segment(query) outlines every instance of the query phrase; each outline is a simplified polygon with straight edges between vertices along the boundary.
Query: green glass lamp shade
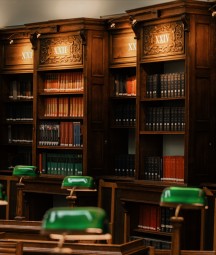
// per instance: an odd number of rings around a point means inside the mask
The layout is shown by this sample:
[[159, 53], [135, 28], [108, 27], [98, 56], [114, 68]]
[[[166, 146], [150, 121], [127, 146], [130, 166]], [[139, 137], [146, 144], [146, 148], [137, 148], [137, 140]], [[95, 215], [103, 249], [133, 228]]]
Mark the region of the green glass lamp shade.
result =
[[6, 195], [4, 189], [3, 190], [3, 186], [4, 185], [0, 184], [0, 205], [7, 205], [8, 203], [6, 199]]
[[25, 176], [34, 177], [38, 176], [37, 172], [36, 171], [36, 167], [34, 166], [20, 165], [18, 165], [14, 167], [13, 171], [13, 175], [16, 176]]
[[76, 189], [83, 190], [95, 190], [95, 184], [93, 178], [89, 176], [66, 176], [63, 180], [62, 184], [62, 188], [65, 189], [71, 189], [75, 187]]
[[202, 189], [193, 187], [168, 187], [163, 190], [161, 197], [160, 204], [161, 206], [176, 207], [181, 204], [181, 207], [190, 209], [191, 208], [195, 209], [196, 208], [198, 209], [206, 206], [206, 198], [205, 193]]
[[52, 208], [47, 211], [44, 216], [42, 222], [42, 234], [58, 233], [70, 234], [101, 234], [108, 233], [108, 222], [107, 217], [105, 212], [102, 208], [94, 207], [58, 207], [56, 208]]

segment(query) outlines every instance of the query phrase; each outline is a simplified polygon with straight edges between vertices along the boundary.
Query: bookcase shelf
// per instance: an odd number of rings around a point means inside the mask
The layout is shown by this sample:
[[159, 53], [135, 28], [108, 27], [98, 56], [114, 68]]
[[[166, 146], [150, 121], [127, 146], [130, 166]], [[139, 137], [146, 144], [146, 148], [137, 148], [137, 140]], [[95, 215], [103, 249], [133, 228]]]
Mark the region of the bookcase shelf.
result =
[[170, 135], [183, 135], [186, 133], [183, 131], [140, 131], [140, 135], [148, 135], [146, 134], [151, 135], [165, 135], [163, 134]]
[[144, 103], [146, 102], [147, 103], [165, 101], [179, 101], [177, 100], [181, 101], [185, 100], [185, 97], [172, 97], [168, 98], [146, 98], [139, 100]]
[[[40, 169], [42, 177], [41, 182], [47, 179], [58, 179], [54, 190], [59, 194], [60, 183], [64, 175], [91, 175], [97, 180], [101, 178], [110, 182], [108, 186], [104, 183], [104, 190], [101, 200], [104, 207], [108, 207], [108, 200], [111, 201], [112, 229], [115, 234], [115, 240], [118, 244], [141, 235], [150, 243], [158, 239], [168, 243], [172, 234], [138, 228], [138, 213], [142, 205], [159, 206], [159, 199], [163, 188], [171, 185], [196, 186], [204, 182], [214, 181], [216, 177], [215, 148], [215, 97], [216, 93], [215, 82], [215, 57], [213, 53], [215, 46], [215, 25], [210, 12], [211, 2], [180, 0], [167, 3], [126, 11], [126, 14], [109, 20], [81, 18], [34, 23], [19, 27], [0, 30], [1, 50], [0, 85], [0, 126], [2, 159], [0, 163], [0, 173], [5, 173], [16, 164], [32, 164]], [[67, 133], [69, 129], [68, 124], [80, 123], [81, 127], [81, 143], [75, 146], [69, 142], [59, 142], [64, 135], [58, 128], [63, 125]], [[183, 242], [183, 248], [199, 249], [202, 245], [199, 215], [193, 236], [188, 224], [183, 231], [183, 236], [191, 238], [191, 247], [187, 247], [187, 243]], [[32, 121], [16, 118], [8, 118], [8, 112], [23, 106], [32, 111]], [[31, 137], [32, 143], [14, 142], [9, 143], [8, 134], [11, 128], [11, 135], [22, 129]], [[39, 134], [44, 127], [48, 130], [57, 131], [57, 136], [44, 141]], [[78, 114], [71, 114], [73, 110], [80, 102], [73, 105], [72, 101], [81, 99], [82, 103]], [[20, 94], [15, 90], [23, 80], [29, 81]], [[105, 189], [110, 186], [116, 191], [107, 194]], [[7, 44], [10, 36], [14, 37], [14, 45]], [[82, 80], [80, 88], [73, 86], [77, 80]], [[179, 171], [179, 160], [181, 167], [181, 176], [171, 175]], [[29, 181], [28, 192], [36, 192], [30, 188], [33, 182]], [[52, 194], [52, 182], [46, 190]], [[116, 26], [109, 26], [114, 22]], [[39, 33], [37, 38], [35, 30]], [[33, 220], [29, 214], [28, 219]]]
[[[1, 86], [0, 101], [1, 107], [0, 120], [1, 138], [0, 147], [3, 151], [0, 169], [6, 173], [5, 169], [10, 169], [10, 175], [14, 165], [20, 164], [36, 166], [45, 178], [59, 178], [55, 191], [59, 188], [58, 194], [62, 194], [60, 183], [64, 175], [89, 175], [95, 178], [104, 174], [105, 156], [104, 158], [107, 136], [106, 118], [107, 108], [107, 77], [108, 55], [107, 49], [108, 41], [105, 21], [101, 19], [78, 18], [27, 24], [18, 27], [1, 29], [0, 34], [1, 45], [0, 52], [0, 78]], [[39, 209], [43, 214], [54, 203], [52, 194], [53, 183], [37, 187], [37, 194], [50, 193], [50, 200], [41, 207], [28, 200], [31, 209], [26, 209], [25, 216], [27, 220], [37, 220], [38, 215], [29, 213]], [[25, 134], [31, 135], [32, 143], [25, 146], [21, 143], [13, 142], [8, 143], [8, 126], [11, 131], [25, 130]], [[9, 112], [22, 106], [27, 110], [31, 107], [32, 115], [31, 121], [25, 121], [17, 117], [7, 120], [7, 114], [6, 107], [11, 107]], [[25, 78], [31, 82], [31, 97], [27, 98], [28, 86], [23, 90], [24, 85], [17, 83]], [[74, 144], [69, 143], [65, 136], [70, 132], [76, 140]], [[22, 205], [19, 201], [17, 205], [17, 211], [22, 213]], [[14, 87], [22, 88], [22, 93], [18, 94]], [[44, 125], [46, 130], [44, 137], [40, 137]], [[9, 44], [8, 38], [13, 38], [14, 44]], [[34, 189], [30, 186], [28, 192], [36, 193]], [[95, 205], [96, 198], [88, 202]], [[30, 195], [25, 198], [31, 200]]]
[[[63, 175], [95, 175], [103, 173], [104, 160], [103, 157], [105, 135], [104, 128], [104, 117], [106, 102], [105, 89], [105, 69], [107, 65], [106, 40], [106, 34], [104, 31], [105, 24], [103, 20], [79, 18], [59, 21], [58, 28], [58, 33], [52, 30], [49, 23], [37, 24], [41, 30], [41, 35], [36, 42], [35, 57], [36, 66], [35, 71], [36, 78], [35, 81], [36, 86], [35, 95], [37, 99], [35, 103], [35, 116], [34, 116], [37, 132], [35, 132], [35, 145], [34, 149], [35, 153], [34, 164], [39, 165], [40, 172], [46, 174]], [[98, 108], [100, 98], [104, 98], [104, 104]], [[30, 24], [28, 28], [33, 31], [36, 24]], [[78, 170], [74, 168], [78, 159], [79, 163]], [[56, 167], [62, 170], [51, 170]], [[103, 57], [97, 58], [98, 54]]]
[[124, 180], [129, 178], [134, 179], [135, 175], [135, 137], [136, 115], [136, 43], [134, 38], [134, 34], [127, 19], [123, 16], [115, 22], [115, 28], [110, 28], [109, 31], [109, 86], [109, 123], [108, 121], [109, 129], [108, 157], [109, 159], [107, 173], [112, 179], [120, 179]]
[[[26, 164], [30, 165], [32, 161], [33, 131], [33, 56], [33, 52], [31, 48], [31, 44], [28, 38], [28, 34], [23, 27], [15, 28], [11, 28], [2, 32], [1, 36], [2, 42], [0, 51], [1, 59], [2, 59], [0, 72], [1, 74], [1, 108], [2, 110], [0, 115], [1, 129], [1, 141], [0, 145], [2, 153], [2, 159], [0, 165], [0, 171], [10, 169], [15, 165], [20, 164]], [[9, 44], [8, 40], [5, 39], [13, 35], [14, 44]]]
[[[147, 240], [148, 244], [152, 242], [158, 248], [157, 244], [151, 239], [163, 240], [170, 245], [171, 233], [166, 233], [159, 231], [153, 231], [147, 228], [138, 227], [140, 218], [140, 208], [143, 208], [143, 218], [146, 213], [148, 207], [159, 207], [161, 191], [168, 186], [190, 186], [199, 185], [203, 178], [210, 180], [214, 175], [212, 168], [214, 149], [209, 143], [213, 138], [212, 133], [215, 128], [215, 121], [209, 117], [215, 114], [213, 98], [215, 94], [214, 82], [215, 78], [213, 72], [215, 67], [214, 58], [210, 58], [206, 62], [206, 57], [211, 55], [211, 51], [214, 47], [214, 25], [209, 11], [209, 4], [199, 1], [189, 1], [175, 1], [127, 11], [129, 20], [133, 19], [132, 27], [137, 39], [136, 44], [136, 78], [137, 82], [135, 139], [136, 143], [135, 156], [135, 164], [136, 172], [134, 180], [130, 182], [117, 181], [117, 200], [123, 204], [124, 213], [119, 206], [119, 225], [124, 224], [124, 241], [140, 236]], [[183, 236], [191, 237], [189, 245], [182, 236], [182, 249], [199, 249], [203, 247], [201, 216], [193, 213], [183, 213], [188, 225], [197, 217], [196, 235], [190, 236], [188, 226], [184, 226], [182, 230]], [[206, 37], [204, 30], [208, 32]], [[202, 107], [204, 100], [206, 105]], [[205, 47], [205, 52], [201, 51]], [[120, 221], [122, 216], [124, 220]]]
[[83, 149], [83, 123], [87, 122], [84, 116], [84, 95], [83, 91], [84, 87], [83, 69], [82, 71], [74, 69], [70, 70], [69, 69], [58, 71], [54, 71], [52, 68], [52, 71], [48, 70], [45, 72], [38, 72], [38, 96], [37, 94], [39, 108], [38, 109], [38, 120], [37, 149], [39, 153], [39, 168], [41, 173], [57, 175], [83, 175], [83, 153], [86, 153]]

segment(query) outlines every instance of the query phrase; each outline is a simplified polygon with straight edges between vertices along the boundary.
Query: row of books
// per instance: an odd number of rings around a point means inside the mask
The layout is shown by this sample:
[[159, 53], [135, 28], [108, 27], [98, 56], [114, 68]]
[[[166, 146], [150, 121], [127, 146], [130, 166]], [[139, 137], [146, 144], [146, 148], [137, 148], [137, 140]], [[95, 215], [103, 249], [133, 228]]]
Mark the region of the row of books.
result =
[[126, 102], [128, 103], [122, 103], [116, 104], [114, 109], [113, 110], [113, 125], [116, 126], [135, 126], [136, 122], [136, 107], [135, 103], [130, 103]]
[[146, 88], [146, 97], [149, 98], [157, 98], [178, 97], [183, 97], [185, 94], [185, 76], [184, 72], [177, 72], [173, 73], [170, 73], [147, 75]]
[[26, 124], [23, 128], [23, 125], [15, 125], [17, 126], [12, 125], [8, 125], [8, 143], [13, 144], [31, 144], [32, 142], [32, 127], [30, 126], [26, 126]]
[[49, 117], [83, 117], [83, 113], [84, 111], [83, 107], [84, 107], [83, 101], [83, 97], [69, 97], [71, 98], [65, 97], [50, 97], [44, 99], [44, 106], [45, 104], [44, 111], [44, 116]]
[[144, 246], [151, 246], [155, 248], [156, 249], [163, 249], [170, 250], [171, 248], [171, 241], [164, 240], [159, 238], [152, 238], [141, 235], [142, 236], [134, 235], [132, 236], [130, 236], [130, 241], [136, 240], [142, 238]]
[[12, 169], [17, 165], [31, 165], [32, 163], [32, 151], [30, 147], [25, 147], [20, 148], [19, 146], [19, 151], [18, 149], [16, 153], [10, 152], [7, 159], [8, 161], [8, 169]]
[[121, 176], [134, 177], [135, 175], [135, 155], [133, 154], [122, 154], [115, 157], [114, 169], [116, 177], [117, 176]]
[[153, 238], [148, 238], [144, 237], [143, 240], [144, 245], [147, 246], [152, 246], [156, 249], [163, 249], [170, 250], [171, 248], [171, 241], [167, 241], [159, 239]]
[[32, 121], [33, 119], [33, 107], [32, 103], [28, 102], [30, 103], [27, 105], [25, 103], [21, 102], [19, 104], [15, 103], [17, 104], [11, 103], [13, 104], [7, 104], [6, 109], [6, 121]]
[[79, 91], [83, 91], [84, 83], [84, 79], [83, 72], [79, 71], [75, 71], [73, 72], [69, 72], [55, 73], [57, 72], [50, 73], [46, 73], [44, 85], [44, 91], [47, 92], [66, 92]]
[[44, 121], [40, 123], [39, 128], [39, 137], [38, 144], [44, 146], [63, 146], [78, 147], [82, 147], [83, 145], [82, 132], [82, 126], [81, 122], [75, 121], [77, 122], [53, 122], [55, 121], [48, 122]]
[[185, 129], [185, 108], [182, 106], [166, 106], [162, 107], [148, 107], [146, 110], [146, 121], [145, 125], [147, 131], [184, 131]]
[[144, 160], [144, 180], [163, 181], [168, 181], [173, 182], [184, 183], [184, 156], [166, 156], [160, 157], [155, 156], [151, 157], [145, 157]]
[[40, 172], [44, 174], [59, 175], [69, 176], [72, 175], [82, 175], [83, 171], [83, 163], [82, 154], [80, 153], [67, 153], [63, 154], [57, 153], [45, 153], [45, 152], [39, 154], [39, 168]]
[[12, 80], [9, 84], [9, 93], [8, 98], [12, 100], [29, 99], [33, 99], [33, 84], [32, 80]]
[[156, 205], [145, 204], [141, 204], [139, 208], [139, 219], [138, 228], [144, 229], [147, 230], [165, 232], [172, 232], [172, 225], [170, 219], [173, 214], [173, 208], [163, 207]]
[[135, 75], [129, 76], [125, 74], [119, 74], [121, 73], [117, 74], [116, 75], [114, 79], [114, 95], [117, 96], [136, 96], [136, 77]]

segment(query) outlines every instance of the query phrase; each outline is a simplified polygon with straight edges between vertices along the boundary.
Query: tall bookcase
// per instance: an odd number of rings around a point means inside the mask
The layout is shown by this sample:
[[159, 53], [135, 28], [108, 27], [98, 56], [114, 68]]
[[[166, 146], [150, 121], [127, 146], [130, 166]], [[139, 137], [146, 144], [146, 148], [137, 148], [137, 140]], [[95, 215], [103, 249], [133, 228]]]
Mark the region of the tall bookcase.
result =
[[[198, 1], [177, 1], [155, 6], [155, 12], [151, 7], [127, 12], [136, 22], [137, 36], [141, 37], [138, 41], [137, 77], [138, 81], [137, 112], [138, 117], [137, 124], [137, 169], [138, 167], [137, 178], [143, 180], [148, 180], [149, 174], [153, 181], [164, 181], [177, 184], [196, 185], [215, 177], [215, 173], [212, 167], [212, 162], [214, 150], [212, 143], [212, 135], [215, 127], [214, 117], [215, 110], [213, 102], [215, 94], [214, 84], [214, 57], [211, 53], [214, 49], [214, 21], [209, 10], [210, 4]], [[167, 174], [166, 170], [172, 162], [166, 163], [167, 157], [174, 159], [173, 170]], [[179, 156], [184, 158], [180, 168], [177, 161]], [[173, 9], [172, 14], [168, 12], [169, 7]], [[146, 16], [148, 11], [152, 13], [150, 17]], [[153, 158], [153, 164], [147, 162]], [[160, 164], [156, 164], [159, 157]], [[152, 168], [154, 175], [150, 174]]]
[[[132, 183], [117, 183], [121, 193], [117, 197], [124, 207], [125, 240], [134, 236], [143, 236], [149, 242], [160, 241], [154, 245], [169, 245], [171, 236], [170, 231], [164, 231], [162, 219], [164, 218], [163, 210], [159, 207], [160, 193], [167, 186], [174, 186], [178, 185], [189, 186], [199, 185], [204, 181], [210, 181], [215, 178], [214, 159], [215, 148], [213, 143], [215, 126], [215, 106], [214, 99], [215, 95], [214, 76], [215, 60], [213, 55], [215, 38], [215, 23], [209, 10], [212, 5], [206, 2], [190, 1], [177, 1], [126, 11], [130, 20], [137, 39], [137, 63], [136, 130], [136, 180]], [[189, 212], [184, 212], [185, 220], [187, 225], [183, 230], [182, 248], [190, 249], [203, 248], [203, 243], [201, 213]], [[195, 217], [198, 224], [190, 244], [185, 241], [184, 237], [191, 234], [189, 225], [193, 224]], [[158, 226], [153, 226], [150, 218], [153, 214], [157, 216], [153, 223], [158, 222]], [[147, 223], [143, 221], [143, 217], [150, 219]]]
[[[41, 175], [33, 181], [26, 179], [25, 186], [22, 191], [26, 194], [32, 193], [32, 196], [25, 195], [25, 201], [18, 199], [16, 211], [18, 215], [13, 214], [10, 218], [25, 216], [27, 220], [39, 220], [51, 205], [58, 205], [60, 195], [66, 196], [61, 187], [62, 178], [66, 175], [91, 175], [97, 180], [98, 175], [104, 175], [106, 141], [107, 137], [107, 81], [108, 53], [107, 49], [108, 41], [104, 19], [78, 18], [77, 19], [57, 20], [26, 24], [20, 27], [2, 29], [0, 33], [1, 39], [1, 116], [1, 144], [2, 158], [0, 164], [1, 174], [5, 173], [11, 175], [12, 171], [7, 169], [18, 164], [35, 165], [40, 170]], [[95, 205], [97, 201], [96, 195], [88, 196], [80, 195], [88, 205]], [[10, 191], [10, 201], [17, 191], [13, 190], [13, 195]], [[41, 205], [41, 198], [46, 202]], [[40, 210], [36, 209], [40, 202]]]
[[127, 18], [124, 16], [115, 17], [107, 21], [109, 36], [109, 108], [109, 121], [108, 156], [109, 160], [108, 165], [108, 172], [107, 174], [113, 178], [120, 179], [135, 179], [135, 138], [136, 116], [136, 42], [134, 33]]
[[135, 35], [131, 27], [126, 15], [118, 15], [110, 16], [106, 21], [106, 28], [108, 32], [108, 78], [108, 87], [107, 124], [108, 129], [105, 172], [100, 177], [98, 193], [98, 206], [104, 208], [108, 214], [113, 243], [123, 243], [120, 241], [122, 233], [119, 234], [117, 230], [123, 229], [119, 224], [119, 217], [121, 217], [118, 209], [119, 203], [116, 199], [117, 187], [117, 181], [133, 181], [135, 178], [135, 137], [136, 115], [136, 44]]
[[1, 148], [2, 154], [0, 165], [0, 174], [11, 174], [11, 167], [18, 164], [26, 164], [28, 165], [32, 163], [33, 117], [33, 53], [32, 46], [29, 40], [29, 35], [24, 27], [19, 27], [17, 28], [12, 28], [5, 30], [1, 30], [1, 89], [1, 144]]
[[35, 99], [34, 104], [35, 113], [34, 120], [35, 131], [34, 136], [35, 143], [33, 148], [34, 152], [33, 164], [38, 166], [42, 174], [49, 175], [63, 176], [68, 175], [92, 175], [96, 176], [103, 172], [104, 162], [104, 142], [106, 133], [105, 122], [105, 114], [107, 106], [106, 80], [107, 54], [106, 50], [107, 46], [107, 36], [104, 30], [104, 20], [79, 18], [60, 21], [46, 22], [30, 24], [25, 25], [31, 32], [31, 40], [35, 51], [34, 80], [35, 87], [34, 94]]

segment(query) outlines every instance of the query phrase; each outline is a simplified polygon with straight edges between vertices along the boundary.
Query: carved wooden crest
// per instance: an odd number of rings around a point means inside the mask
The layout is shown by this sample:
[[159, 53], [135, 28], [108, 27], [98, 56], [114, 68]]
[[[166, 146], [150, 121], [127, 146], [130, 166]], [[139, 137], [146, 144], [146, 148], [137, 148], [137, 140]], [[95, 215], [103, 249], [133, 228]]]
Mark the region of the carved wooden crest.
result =
[[184, 27], [183, 23], [179, 21], [180, 22], [172, 22], [168, 23], [149, 26], [144, 27], [143, 30], [143, 56], [144, 58], [149, 57], [154, 57], [182, 54], [184, 53]]
[[42, 38], [40, 44], [40, 65], [46, 65], [55, 64], [66, 65], [71, 64], [73, 65], [82, 64], [82, 41], [79, 35], [70, 35], [70, 36], [51, 38]]

